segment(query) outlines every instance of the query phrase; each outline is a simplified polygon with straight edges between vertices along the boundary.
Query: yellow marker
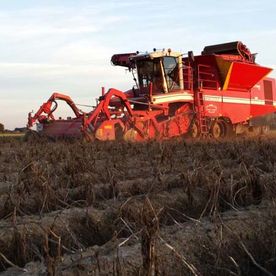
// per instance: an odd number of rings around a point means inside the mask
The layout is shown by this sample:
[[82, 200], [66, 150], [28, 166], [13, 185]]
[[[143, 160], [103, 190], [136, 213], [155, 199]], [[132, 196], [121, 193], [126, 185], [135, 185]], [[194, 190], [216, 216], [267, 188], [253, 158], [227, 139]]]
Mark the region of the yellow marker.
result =
[[228, 88], [229, 81], [231, 76], [233, 65], [233, 63], [231, 64], [229, 69], [224, 83], [223, 90], [227, 90]]

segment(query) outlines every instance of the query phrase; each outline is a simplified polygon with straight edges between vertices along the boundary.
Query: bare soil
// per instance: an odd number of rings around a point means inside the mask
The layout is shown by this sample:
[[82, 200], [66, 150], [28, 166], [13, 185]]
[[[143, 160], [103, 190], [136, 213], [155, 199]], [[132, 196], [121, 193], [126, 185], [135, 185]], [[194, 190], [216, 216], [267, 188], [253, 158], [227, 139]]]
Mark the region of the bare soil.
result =
[[276, 138], [237, 139], [232, 141], [189, 141], [180, 139], [169, 141], [132, 144], [128, 143], [97, 143], [89, 144], [78, 141], [27, 141], [13, 137], [0, 137], [0, 270], [2, 275], [276, 275], [276, 269], [276, 168]]

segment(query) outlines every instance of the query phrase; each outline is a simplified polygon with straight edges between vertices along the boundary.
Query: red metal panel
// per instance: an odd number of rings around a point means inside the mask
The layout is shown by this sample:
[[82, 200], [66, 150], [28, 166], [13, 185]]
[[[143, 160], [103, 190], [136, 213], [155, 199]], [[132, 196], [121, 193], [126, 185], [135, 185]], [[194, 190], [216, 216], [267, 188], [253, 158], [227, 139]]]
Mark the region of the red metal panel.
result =
[[209, 90], [204, 90], [203, 94], [204, 104], [205, 115], [211, 117], [220, 117], [222, 113], [222, 93], [221, 91]]
[[206, 116], [213, 117], [226, 117], [230, 119], [234, 123], [242, 122], [248, 120], [250, 116], [250, 92], [232, 91], [221, 91], [205, 90], [204, 93], [204, 102], [205, 112]]
[[268, 80], [263, 80], [264, 86], [264, 92], [265, 104], [269, 105], [273, 105], [273, 93], [272, 82]]
[[222, 111], [222, 116], [230, 118], [231, 122], [234, 123], [243, 122], [249, 119], [250, 115], [250, 93], [248, 92], [232, 91], [222, 91], [223, 96]]
[[57, 120], [46, 123], [43, 124], [43, 133], [47, 136], [56, 138], [59, 137], [70, 137], [79, 138], [82, 136], [81, 131], [82, 119], [77, 119], [75, 120]]
[[[264, 115], [275, 112], [276, 111], [275, 106], [276, 96], [276, 92], [275, 79], [269, 78], [265, 78], [265, 79], [261, 81], [252, 88], [251, 93], [251, 117], [261, 116]], [[265, 89], [264, 82], [267, 81], [271, 83], [272, 94], [271, 96], [270, 94], [270, 99], [267, 99], [267, 95], [265, 95]], [[272, 100], [271, 102], [271, 97], [272, 95]]]
[[224, 90], [247, 90], [251, 89], [251, 88], [268, 74], [273, 69], [252, 64], [244, 63], [233, 62], [230, 68], [224, 84]]
[[272, 105], [260, 105], [252, 104], [251, 107], [251, 117], [255, 117], [265, 115], [272, 113], [276, 111], [275, 107]]

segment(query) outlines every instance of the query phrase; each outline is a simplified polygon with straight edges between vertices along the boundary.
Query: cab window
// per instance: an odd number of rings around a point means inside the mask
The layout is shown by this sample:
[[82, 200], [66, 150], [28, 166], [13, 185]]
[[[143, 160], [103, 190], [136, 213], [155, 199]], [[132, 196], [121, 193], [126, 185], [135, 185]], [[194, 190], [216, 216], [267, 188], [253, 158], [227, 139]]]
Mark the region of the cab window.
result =
[[179, 89], [179, 84], [178, 69], [178, 65], [177, 61], [175, 57], [164, 57], [163, 61], [164, 67], [168, 88], [169, 91], [173, 89]]

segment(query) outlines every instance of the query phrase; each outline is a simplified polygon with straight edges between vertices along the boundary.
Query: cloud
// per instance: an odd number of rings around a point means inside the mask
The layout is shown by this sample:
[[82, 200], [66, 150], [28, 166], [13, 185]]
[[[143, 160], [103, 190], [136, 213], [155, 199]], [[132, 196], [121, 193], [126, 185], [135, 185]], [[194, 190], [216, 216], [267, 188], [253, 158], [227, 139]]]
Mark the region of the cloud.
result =
[[7, 28], [7, 26], [3, 25], [0, 28], [0, 35], [2, 36], [18, 38], [23, 38], [25, 39], [29, 37], [41, 36], [50, 35], [60, 35], [77, 34], [81, 34], [97, 32], [100, 30], [95, 26], [78, 26], [74, 27], [74, 26], [70, 27], [70, 26], [66, 27], [50, 26], [51, 25], [42, 26], [28, 25], [22, 26], [19, 24], [17, 25], [11, 26]]
[[124, 20], [125, 16], [124, 15], [118, 16], [111, 14], [104, 14], [104, 10], [92, 6], [92, 7], [85, 9], [63, 8], [65, 7], [51, 8], [35, 8], [13, 11], [4, 11], [0, 12], [0, 35], [12, 39], [26, 39], [38, 37], [53, 36], [83, 35], [100, 32], [111, 26]]

